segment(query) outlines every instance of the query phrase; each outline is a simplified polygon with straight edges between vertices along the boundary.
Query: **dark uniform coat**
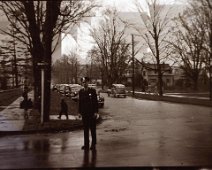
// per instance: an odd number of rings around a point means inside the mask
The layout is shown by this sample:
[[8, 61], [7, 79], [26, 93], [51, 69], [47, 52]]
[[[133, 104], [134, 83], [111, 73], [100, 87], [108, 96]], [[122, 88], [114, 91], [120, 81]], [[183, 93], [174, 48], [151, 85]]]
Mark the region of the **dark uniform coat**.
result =
[[92, 88], [88, 88], [88, 90], [85, 90], [84, 88], [79, 91], [79, 110], [78, 110], [81, 115], [90, 115], [92, 116], [95, 115], [93, 114], [98, 112], [98, 104], [96, 90]]

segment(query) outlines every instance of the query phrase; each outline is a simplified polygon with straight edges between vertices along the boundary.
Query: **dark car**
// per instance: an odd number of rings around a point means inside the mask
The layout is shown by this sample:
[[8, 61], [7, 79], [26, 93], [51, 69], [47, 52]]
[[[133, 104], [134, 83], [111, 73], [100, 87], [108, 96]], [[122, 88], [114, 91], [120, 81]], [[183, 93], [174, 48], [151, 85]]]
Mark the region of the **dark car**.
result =
[[108, 96], [118, 97], [122, 97], [120, 96], [125, 97], [126, 97], [126, 89], [125, 85], [121, 84], [112, 84], [112, 85], [111, 89], [108, 89]]
[[98, 104], [99, 108], [103, 108], [104, 106], [104, 97], [99, 94], [101, 93], [98, 93], [97, 96]]

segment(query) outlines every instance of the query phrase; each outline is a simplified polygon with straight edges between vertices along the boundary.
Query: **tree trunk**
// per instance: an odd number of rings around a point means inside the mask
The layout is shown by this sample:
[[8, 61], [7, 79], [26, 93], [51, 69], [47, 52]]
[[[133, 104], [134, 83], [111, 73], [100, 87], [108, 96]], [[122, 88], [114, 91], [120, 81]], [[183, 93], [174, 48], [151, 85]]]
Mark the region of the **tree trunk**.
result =
[[43, 37], [44, 47], [44, 62], [46, 62], [48, 64], [45, 71], [45, 79], [44, 84], [45, 82], [44, 88], [45, 86], [44, 99], [44, 113], [43, 118], [44, 122], [50, 121], [49, 120], [50, 104], [51, 90], [50, 92], [51, 78], [51, 71], [52, 55], [51, 57], [52, 51], [53, 32], [54, 27], [55, 27], [58, 16], [60, 12], [60, 5], [61, 1], [47, 1], [47, 5], [46, 18], [44, 26], [44, 33]]
[[25, 12], [27, 17], [27, 19], [29, 22], [29, 32], [31, 36], [32, 40], [32, 49], [31, 53], [33, 58], [33, 65], [34, 83], [35, 87], [34, 88], [34, 97], [35, 103], [38, 103], [38, 105], [40, 101], [39, 99], [40, 93], [39, 95], [40, 89], [40, 78], [39, 69], [37, 65], [37, 63], [41, 61], [43, 57], [43, 47], [40, 38], [40, 33], [36, 23], [34, 6], [32, 1], [27, 1], [29, 2], [24, 1], [22, 2], [25, 8]]
[[199, 87], [198, 82], [199, 76], [200, 75], [196, 74], [192, 76], [193, 86], [193, 90], [196, 91], [197, 91]]
[[50, 105], [51, 93], [50, 89], [51, 81], [51, 66], [48, 65], [50, 64], [48, 64], [45, 70], [45, 78], [44, 85], [45, 83], [44, 88], [45, 88], [44, 91], [44, 113], [43, 118], [44, 122], [50, 121], [49, 120]]
[[163, 82], [162, 78], [161, 67], [160, 62], [157, 62], [158, 77], [158, 82], [157, 87], [159, 95], [162, 96], [163, 94]]

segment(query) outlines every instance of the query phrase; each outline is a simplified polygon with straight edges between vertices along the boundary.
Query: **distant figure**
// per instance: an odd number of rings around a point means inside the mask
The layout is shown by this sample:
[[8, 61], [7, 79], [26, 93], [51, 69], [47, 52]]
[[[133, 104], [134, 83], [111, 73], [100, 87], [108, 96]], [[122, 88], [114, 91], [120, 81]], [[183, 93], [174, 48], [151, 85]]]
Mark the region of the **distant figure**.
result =
[[24, 101], [28, 101], [28, 88], [26, 87], [24, 87], [24, 90], [22, 96], [24, 99]]
[[65, 114], [67, 119], [68, 119], [68, 106], [64, 99], [61, 99], [61, 110], [58, 117], [60, 120], [63, 113]]
[[33, 103], [30, 97], [28, 100], [28, 108], [32, 108], [33, 107]]
[[89, 149], [89, 131], [90, 129], [91, 133], [92, 140], [90, 149], [93, 150], [97, 149], [96, 148], [96, 116], [98, 112], [98, 104], [96, 90], [93, 88], [88, 87], [89, 78], [87, 77], [83, 77], [81, 80], [82, 85], [83, 83], [84, 88], [79, 91], [79, 112], [82, 116], [83, 125], [84, 131], [84, 146], [80, 149], [87, 150]]
[[22, 102], [22, 107], [24, 110], [24, 117], [27, 118], [28, 118], [28, 111], [29, 107], [28, 96], [28, 88], [26, 87], [24, 87], [24, 90], [22, 96], [24, 99]]

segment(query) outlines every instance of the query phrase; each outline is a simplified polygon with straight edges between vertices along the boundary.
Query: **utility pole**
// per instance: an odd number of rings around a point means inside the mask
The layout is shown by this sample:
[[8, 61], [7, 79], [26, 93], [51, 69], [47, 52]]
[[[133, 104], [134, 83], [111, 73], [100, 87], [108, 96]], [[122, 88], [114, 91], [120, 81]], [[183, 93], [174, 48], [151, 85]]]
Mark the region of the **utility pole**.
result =
[[92, 57], [91, 57], [90, 70], [90, 77], [89, 75], [91, 82], [92, 80]]
[[18, 87], [18, 73], [17, 64], [16, 51], [15, 36], [15, 31], [13, 28], [13, 43], [14, 57], [14, 71], [13, 69], [15, 76], [15, 87]]
[[[16, 31], [15, 33], [16, 30], [14, 26], [12, 24], [12, 31], [13, 39], [13, 43], [14, 57], [14, 61], [13, 59], [14, 63], [14, 68], [13, 72], [14, 70], [15, 80], [15, 87], [18, 87], [18, 73], [17, 62], [17, 58], [16, 54], [17, 56], [16, 49], [16, 41], [15, 43], [16, 39], [16, 35], [15, 37]], [[20, 15], [20, 11], [19, 10], [19, 14], [17, 10], [15, 13], [15, 16], [12, 17], [15, 17], [14, 20], [15, 25], [17, 21], [17, 16]]]
[[134, 54], [135, 56], [134, 51], [134, 36], [132, 33], [132, 94], [134, 97], [135, 91], [135, 74], [134, 73], [135, 69], [134, 66], [135, 68], [134, 63], [134, 56], [135, 58]]

